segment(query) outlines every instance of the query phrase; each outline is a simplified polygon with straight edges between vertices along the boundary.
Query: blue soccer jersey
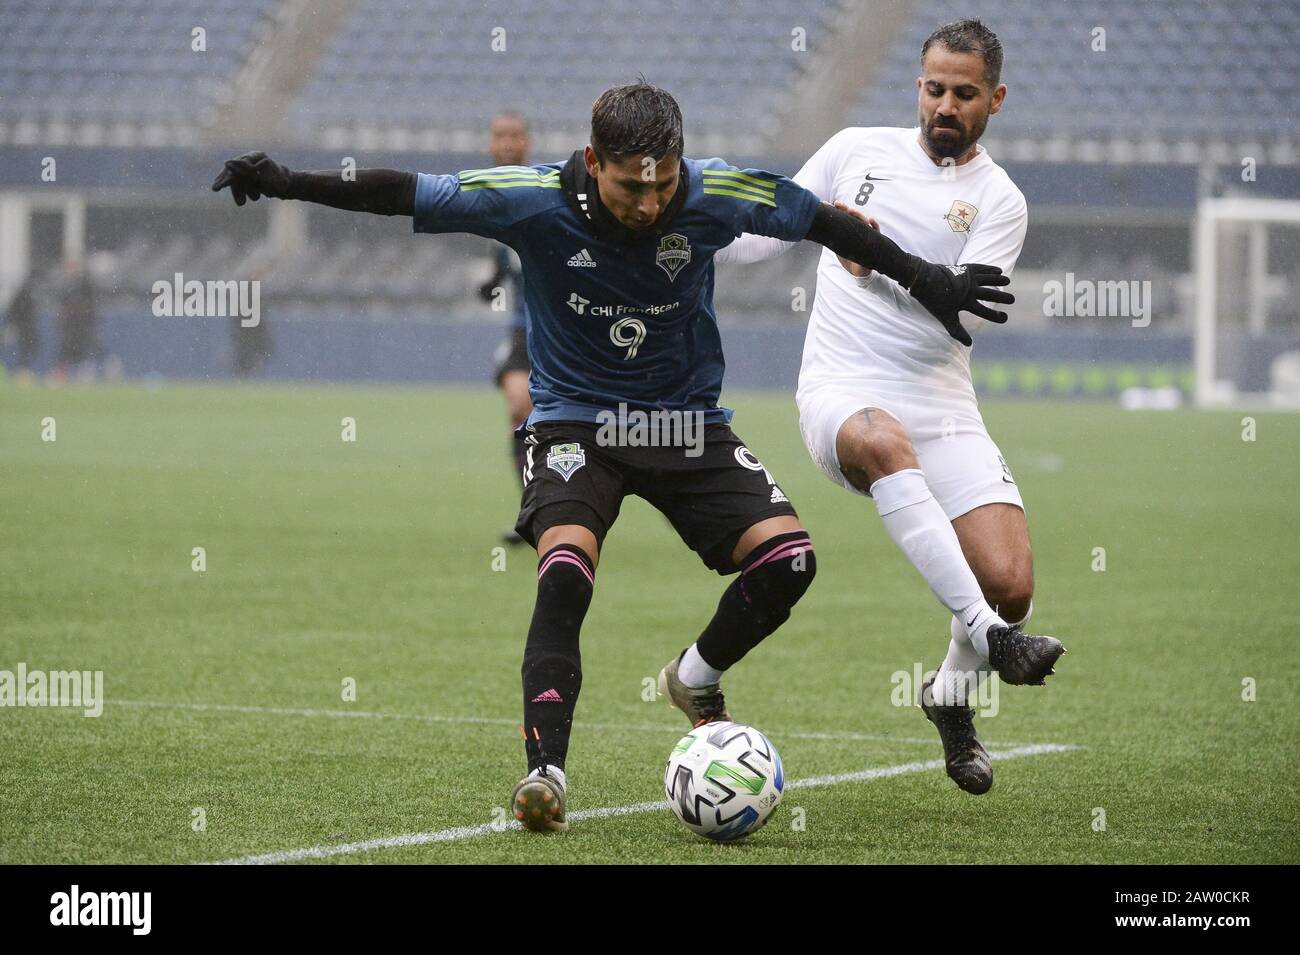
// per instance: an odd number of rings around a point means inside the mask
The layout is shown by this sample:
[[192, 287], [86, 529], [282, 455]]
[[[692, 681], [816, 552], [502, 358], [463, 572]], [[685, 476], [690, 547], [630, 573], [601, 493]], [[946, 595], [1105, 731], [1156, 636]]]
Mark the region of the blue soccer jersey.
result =
[[717, 406], [725, 366], [713, 304], [714, 254], [745, 232], [795, 241], [805, 238], [821, 200], [789, 179], [760, 170], [736, 168], [719, 159], [683, 159], [677, 194], [652, 228], [636, 233], [609, 227], [610, 215], [602, 210], [579, 151], [568, 162], [464, 171], [456, 175], [418, 175], [413, 230], [427, 233], [468, 232], [492, 238], [514, 248], [522, 263], [528, 320], [532, 422], [548, 420], [596, 421], [598, 413], [624, 403], [632, 409], [704, 412], [706, 422], [730, 421], [731, 410]]

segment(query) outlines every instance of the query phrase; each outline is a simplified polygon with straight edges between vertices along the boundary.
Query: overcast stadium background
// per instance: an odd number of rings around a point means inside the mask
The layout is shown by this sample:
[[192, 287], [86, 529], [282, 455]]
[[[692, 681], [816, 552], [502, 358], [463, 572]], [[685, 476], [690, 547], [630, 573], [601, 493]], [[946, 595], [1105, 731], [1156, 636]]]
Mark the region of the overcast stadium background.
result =
[[[39, 373], [51, 369], [57, 342], [54, 314], [66, 259], [83, 259], [91, 272], [102, 318], [99, 374], [221, 379], [233, 374], [230, 326], [219, 319], [159, 318], [150, 313], [151, 285], [180, 271], [188, 279], [260, 278], [270, 354], [260, 374], [274, 378], [485, 382], [507, 318], [479, 301], [474, 290], [489, 273], [487, 240], [463, 236], [413, 238], [408, 223], [269, 201], [239, 212], [206, 189], [223, 158], [260, 146], [295, 168], [337, 168], [343, 155], [365, 165], [444, 173], [486, 165], [486, 125], [496, 109], [519, 109], [533, 124], [532, 162], [561, 160], [585, 142], [590, 103], [600, 91], [641, 74], [676, 94], [684, 110], [688, 153], [791, 173], [830, 135], [844, 126], [913, 124], [918, 46], [936, 23], [978, 11], [1004, 40], [1009, 98], [983, 140], [1029, 199], [1031, 226], [1014, 284], [1019, 297], [1009, 326], [980, 335], [974, 365], [981, 394], [1101, 398], [1133, 386], [1172, 386], [1190, 393], [1194, 294], [1191, 260], [1196, 203], [1209, 196], [1300, 197], [1300, 155], [1294, 118], [1277, 96], [1276, 77], [1300, 75], [1300, 7], [1284, 0], [1225, 6], [1207, 2], [955, 3], [947, 0], [862, 4], [832, 0], [743, 0], [711, 8], [680, 0], [656, 3], [652, 30], [627, 31], [639, 15], [635, 0], [577, 0], [559, 5], [373, 0], [165, 0], [8, 0], [0, 10], [0, 299], [7, 303], [30, 271], [38, 276]], [[718, 300], [732, 387], [793, 387], [806, 312], [793, 307], [795, 289], [814, 290], [816, 250], [808, 246], [769, 264], [719, 271]], [[1222, 291], [1224, 372], [1248, 392], [1268, 390], [1275, 357], [1300, 346], [1294, 291], [1300, 283], [1297, 230], [1272, 227], [1261, 301], [1244, 336], [1230, 324], [1248, 321], [1238, 285]], [[1044, 316], [1044, 287], [1067, 274], [1102, 281], [1151, 281], [1152, 321], [1138, 328], [1129, 317]], [[1241, 228], [1220, 242], [1223, 273], [1244, 273], [1250, 235]], [[57, 157], [56, 180], [42, 181], [42, 160]], [[192, 51], [192, 25], [205, 31], [206, 52]], [[6, 336], [4, 362], [13, 369], [17, 344]], [[1258, 174], [1243, 181], [1243, 158], [1255, 161]], [[506, 50], [491, 51], [499, 29]]]

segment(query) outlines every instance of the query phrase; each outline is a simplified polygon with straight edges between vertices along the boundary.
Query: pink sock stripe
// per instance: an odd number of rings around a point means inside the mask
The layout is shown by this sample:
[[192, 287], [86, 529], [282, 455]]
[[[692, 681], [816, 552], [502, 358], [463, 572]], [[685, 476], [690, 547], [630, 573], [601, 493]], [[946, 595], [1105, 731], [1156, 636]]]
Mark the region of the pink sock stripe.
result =
[[589, 582], [594, 586], [594, 576], [585, 563], [578, 557], [570, 553], [561, 551], [548, 556], [539, 568], [538, 575], [539, 579], [553, 564], [560, 562], [570, 563], [578, 567]]
[[811, 550], [812, 546], [809, 537], [797, 540], [785, 543], [772, 552], [766, 555], [745, 569], [746, 574], [765, 563], [789, 556], [795, 549], [806, 550]]

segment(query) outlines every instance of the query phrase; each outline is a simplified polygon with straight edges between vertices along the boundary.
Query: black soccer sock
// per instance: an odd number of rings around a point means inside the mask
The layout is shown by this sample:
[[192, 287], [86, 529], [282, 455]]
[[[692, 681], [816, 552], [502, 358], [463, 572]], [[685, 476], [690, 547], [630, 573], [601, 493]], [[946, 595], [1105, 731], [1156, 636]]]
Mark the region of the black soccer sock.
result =
[[754, 548], [742, 564], [742, 572], [724, 592], [714, 616], [696, 643], [701, 658], [715, 670], [727, 670], [789, 618], [791, 609], [809, 587], [815, 574], [815, 558], [808, 532], [801, 530], [775, 536]]
[[526, 463], [526, 440], [525, 433], [521, 430], [512, 432], [511, 437], [511, 452], [517, 478], [523, 483], [523, 476]]
[[579, 547], [561, 543], [547, 551], [540, 559], [537, 599], [525, 649], [522, 670], [524, 710], [524, 730], [529, 771], [548, 764], [564, 768], [574, 710], [581, 686], [581, 662], [579, 648], [579, 632], [593, 593], [594, 573], [590, 559]]

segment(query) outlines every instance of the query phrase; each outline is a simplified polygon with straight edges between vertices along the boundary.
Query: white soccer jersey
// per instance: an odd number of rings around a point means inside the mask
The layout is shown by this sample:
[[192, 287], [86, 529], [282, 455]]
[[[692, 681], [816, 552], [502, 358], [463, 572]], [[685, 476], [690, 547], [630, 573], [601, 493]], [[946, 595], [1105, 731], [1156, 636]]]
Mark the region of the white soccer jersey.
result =
[[[919, 128], [872, 127], [843, 129], [812, 156], [793, 180], [827, 201], [843, 203], [880, 222], [881, 231], [906, 251], [938, 264], [986, 263], [1010, 273], [1021, 251], [1027, 227], [1026, 200], [1001, 167], [979, 146], [975, 159], [958, 166], [937, 167], [919, 143]], [[819, 264], [817, 290], [807, 332], [800, 378], [800, 391], [828, 382], [870, 382], [890, 392], [941, 399], [974, 400], [968, 349], [952, 339], [939, 322], [895, 282], [876, 273], [865, 279], [855, 279], [829, 250], [824, 250]], [[747, 233], [718, 254], [716, 261], [748, 262], [772, 257], [792, 244]], [[963, 314], [963, 325], [973, 333], [985, 322], [981, 319]]]

